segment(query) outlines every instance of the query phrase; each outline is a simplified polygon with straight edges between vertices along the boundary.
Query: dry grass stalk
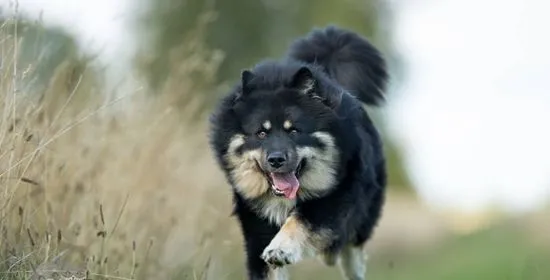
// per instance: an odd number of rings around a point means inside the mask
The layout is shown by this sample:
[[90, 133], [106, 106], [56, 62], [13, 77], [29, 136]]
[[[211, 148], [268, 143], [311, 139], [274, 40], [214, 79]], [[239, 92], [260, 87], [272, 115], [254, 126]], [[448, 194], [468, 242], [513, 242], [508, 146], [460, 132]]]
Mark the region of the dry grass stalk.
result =
[[[169, 269], [184, 264], [194, 271], [208, 269], [215, 260], [201, 253], [208, 246], [220, 246], [212, 234], [227, 228], [229, 215], [228, 190], [207, 148], [204, 116], [197, 124], [189, 121], [197, 116], [201, 92], [207, 92], [216, 68], [222, 57], [205, 49], [198, 41], [183, 49], [185, 55], [174, 69], [175, 73], [161, 93], [153, 94], [140, 90], [122, 94], [118, 99], [106, 102], [92, 70], [70, 59], [56, 69], [47, 90], [23, 92], [17, 90], [17, 85], [33, 66], [17, 65], [17, 38], [2, 30], [0, 44], [2, 67], [0, 82], [0, 249], [0, 268], [8, 279], [28, 279], [33, 272], [38, 275], [54, 267], [60, 268], [64, 265], [87, 269], [93, 279], [152, 279], [167, 279]], [[206, 79], [199, 84], [190, 77], [198, 74]], [[199, 271], [200, 279], [208, 279], [207, 271]], [[114, 110], [116, 104], [124, 110]]]

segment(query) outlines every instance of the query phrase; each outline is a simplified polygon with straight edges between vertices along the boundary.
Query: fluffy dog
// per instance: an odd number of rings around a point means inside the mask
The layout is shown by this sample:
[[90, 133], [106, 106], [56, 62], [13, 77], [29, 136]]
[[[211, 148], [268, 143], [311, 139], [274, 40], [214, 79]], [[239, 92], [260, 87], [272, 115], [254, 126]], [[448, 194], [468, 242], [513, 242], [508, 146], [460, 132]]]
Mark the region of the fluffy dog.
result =
[[219, 164], [233, 190], [234, 212], [240, 223], [245, 244], [248, 280], [287, 279], [286, 265], [294, 264], [309, 256], [321, 256], [327, 265], [339, 264], [346, 279], [364, 280], [366, 270], [363, 246], [369, 239], [382, 212], [386, 181], [385, 161], [381, 138], [364, 108], [363, 103], [376, 106], [383, 102], [387, 78], [386, 63], [380, 52], [366, 39], [351, 31], [332, 26], [316, 30], [292, 43], [286, 57], [279, 61], [267, 60], [241, 72], [240, 81], [220, 102], [211, 117], [210, 143]]

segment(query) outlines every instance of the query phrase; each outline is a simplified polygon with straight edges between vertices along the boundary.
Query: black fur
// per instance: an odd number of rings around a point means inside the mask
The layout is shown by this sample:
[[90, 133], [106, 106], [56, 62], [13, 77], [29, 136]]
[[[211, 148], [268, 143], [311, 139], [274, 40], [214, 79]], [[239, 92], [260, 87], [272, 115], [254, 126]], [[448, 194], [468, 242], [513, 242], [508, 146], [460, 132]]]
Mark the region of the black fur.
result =
[[344, 32], [338, 28], [331, 26], [324, 29], [317, 29], [313, 31], [307, 36], [294, 42], [290, 49], [288, 56], [294, 59], [308, 63], [320, 65], [327, 74], [334, 79], [344, 88], [366, 104], [377, 105], [381, 103], [384, 99], [383, 94], [386, 88], [386, 81], [388, 77], [385, 62], [378, 50], [367, 41], [354, 32]]
[[231, 167], [226, 158], [230, 139], [237, 134], [245, 135], [246, 143], [237, 149], [239, 154], [249, 150], [271, 148], [265, 139], [258, 138], [258, 132], [264, 119], [272, 120], [277, 128], [287, 118], [293, 118], [297, 129], [292, 135], [275, 129], [266, 139], [280, 144], [283, 138], [289, 150], [299, 147], [316, 147], [324, 151], [328, 148], [310, 135], [314, 132], [324, 132], [334, 137], [337, 150], [340, 156], [336, 166], [336, 179], [333, 188], [314, 197], [299, 197], [292, 212], [314, 233], [329, 230], [331, 239], [321, 251], [325, 253], [337, 253], [346, 245], [363, 245], [370, 237], [381, 214], [386, 184], [386, 173], [381, 138], [360, 101], [374, 106], [382, 102], [387, 76], [385, 62], [378, 51], [369, 42], [353, 32], [331, 26], [324, 29], [319, 29], [292, 44], [288, 56], [280, 61], [265, 61], [241, 73], [240, 82], [231, 92], [222, 99], [211, 118], [210, 144], [218, 161], [234, 191], [234, 212], [239, 219], [244, 237], [247, 256], [247, 268], [249, 279], [265, 279], [268, 272], [268, 266], [259, 256], [281, 227], [264, 217], [258, 212], [264, 202], [274, 198], [272, 193], [268, 192], [257, 198], [247, 198], [237, 191], [237, 186], [231, 174]]

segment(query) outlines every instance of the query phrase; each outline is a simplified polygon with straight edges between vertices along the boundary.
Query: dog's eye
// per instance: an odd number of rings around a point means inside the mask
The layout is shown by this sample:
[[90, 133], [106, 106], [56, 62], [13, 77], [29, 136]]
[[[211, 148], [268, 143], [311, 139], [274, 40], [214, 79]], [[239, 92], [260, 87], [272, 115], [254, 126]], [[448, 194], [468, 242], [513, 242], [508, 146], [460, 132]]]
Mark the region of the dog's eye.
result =
[[263, 139], [267, 136], [267, 133], [264, 131], [259, 131], [257, 134], [258, 138]]

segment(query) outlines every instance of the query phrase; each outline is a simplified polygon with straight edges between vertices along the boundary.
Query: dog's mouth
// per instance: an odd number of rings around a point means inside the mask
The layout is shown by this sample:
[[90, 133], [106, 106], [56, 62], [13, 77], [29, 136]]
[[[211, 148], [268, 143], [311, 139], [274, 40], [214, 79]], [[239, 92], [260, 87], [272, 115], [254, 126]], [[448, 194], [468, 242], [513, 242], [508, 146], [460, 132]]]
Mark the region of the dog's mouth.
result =
[[273, 194], [277, 196], [283, 196], [288, 199], [295, 199], [297, 195], [298, 190], [300, 186], [299, 178], [303, 170], [306, 163], [306, 159], [302, 159], [294, 171], [290, 172], [267, 172], [260, 168], [267, 180], [271, 186]]

